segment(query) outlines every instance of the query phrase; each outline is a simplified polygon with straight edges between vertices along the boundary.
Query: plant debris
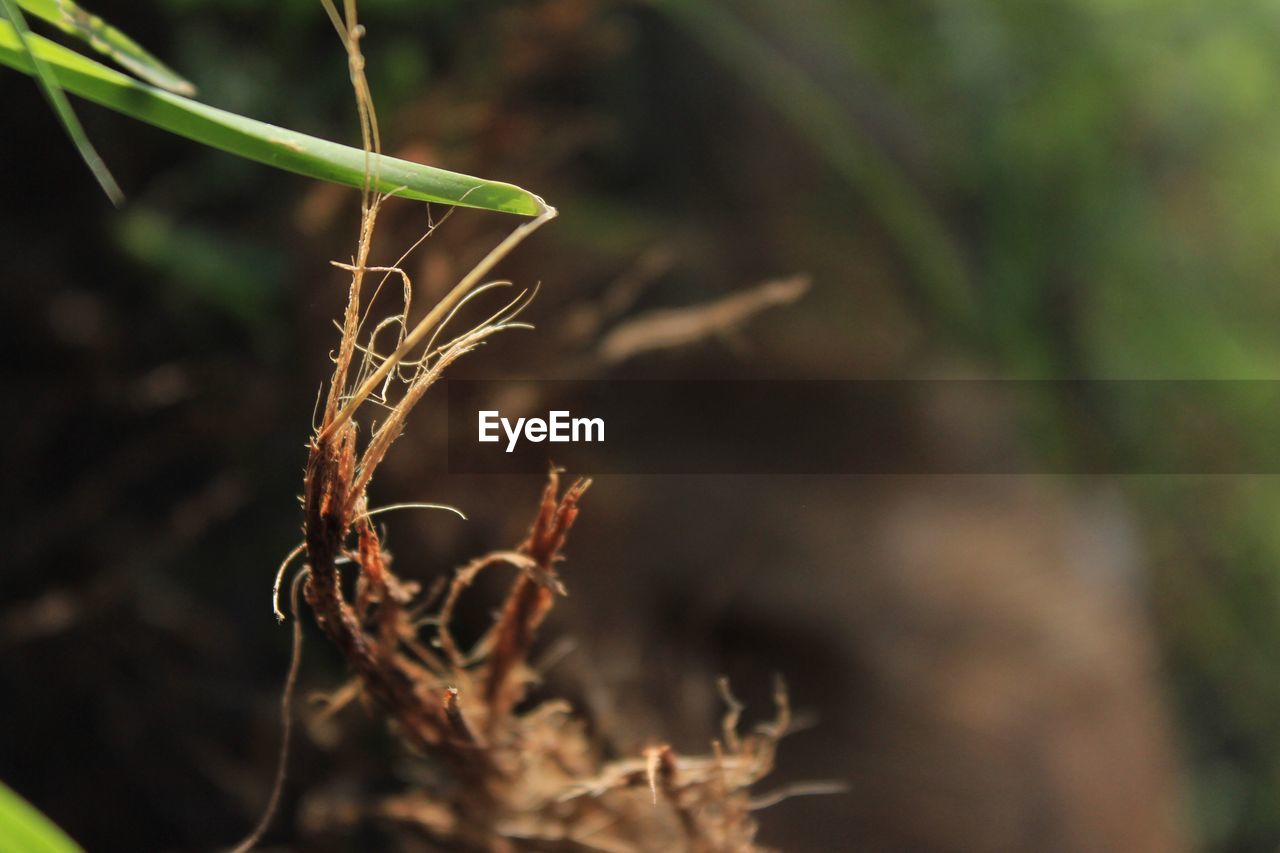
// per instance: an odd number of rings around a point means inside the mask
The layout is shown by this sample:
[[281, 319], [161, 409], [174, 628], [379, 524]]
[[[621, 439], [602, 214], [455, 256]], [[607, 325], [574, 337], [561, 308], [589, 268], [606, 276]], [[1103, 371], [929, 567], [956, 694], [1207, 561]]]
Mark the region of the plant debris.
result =
[[[303, 488], [304, 542], [281, 566], [276, 594], [292, 558], [305, 553], [306, 567], [294, 583], [321, 629], [347, 662], [355, 680], [336, 691], [326, 714], [360, 696], [370, 700], [406, 748], [439, 766], [434, 781], [401, 795], [335, 812], [394, 825], [446, 848], [485, 851], [756, 851], [751, 786], [772, 770], [777, 742], [789, 728], [790, 706], [780, 681], [775, 691], [777, 718], [745, 735], [739, 733], [741, 706], [722, 683], [728, 708], [721, 737], [706, 756], [680, 756], [668, 745], [652, 745], [642, 755], [611, 760], [589, 734], [586, 722], [566, 701], [555, 699], [525, 707], [528, 688], [536, 677], [529, 661], [538, 628], [565, 589], [557, 568], [590, 480], [578, 479], [562, 490], [558, 470], [552, 470], [526, 537], [514, 549], [486, 553], [456, 571], [434, 616], [422, 617], [434, 596], [396, 575], [371, 518], [365, 490], [414, 407], [449, 365], [497, 332], [521, 326], [516, 319], [531, 295], [522, 293], [476, 327], [437, 345], [442, 331], [461, 305], [494, 285], [481, 284], [496, 263], [554, 214], [554, 208], [517, 228], [411, 329], [406, 326], [412, 285], [400, 268], [369, 266], [370, 244], [383, 196], [365, 189], [356, 258], [343, 267], [351, 276], [335, 365], [309, 451]], [[482, 571], [501, 565], [515, 570], [515, 581], [489, 629], [470, 650], [461, 649], [449, 628], [456, 604]], [[367, 151], [377, 151], [378, 135], [364, 74], [354, 3], [348, 0], [343, 15], [326, 3], [347, 48]], [[362, 294], [369, 272], [401, 276], [405, 291], [403, 312], [377, 324], [364, 346], [357, 341], [369, 312]], [[359, 441], [358, 410], [371, 400], [387, 409], [364, 442]], [[278, 798], [284, 770], [280, 770], [267, 815], [239, 850], [256, 843]], [[397, 329], [395, 350], [382, 355], [375, 344], [389, 326]], [[753, 304], [716, 309], [734, 321], [762, 307]], [[357, 572], [352, 596], [344, 592], [342, 570], [349, 565]], [[297, 645], [283, 708], [287, 718], [297, 659]], [[779, 284], [794, 299], [805, 284]]]

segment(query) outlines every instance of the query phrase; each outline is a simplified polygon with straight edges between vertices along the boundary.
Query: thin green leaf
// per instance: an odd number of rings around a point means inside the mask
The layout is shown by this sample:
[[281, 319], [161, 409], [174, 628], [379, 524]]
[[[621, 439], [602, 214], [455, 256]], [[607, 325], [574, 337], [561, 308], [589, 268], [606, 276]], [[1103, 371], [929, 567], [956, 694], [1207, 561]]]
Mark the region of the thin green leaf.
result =
[[[299, 174], [359, 188], [365, 185], [366, 152], [237, 115], [142, 83], [33, 33], [27, 38], [34, 55], [44, 61], [63, 88], [79, 96], [190, 139], [253, 160]], [[371, 158], [378, 191], [406, 198], [533, 216], [548, 209], [540, 198], [519, 187], [463, 175], [383, 155]], [[32, 75], [32, 62], [12, 26], [0, 20], [0, 63]]]
[[123, 193], [89, 140], [64, 93], [57, 78], [46, 62], [30, 48], [32, 41], [41, 38], [31, 33], [26, 25], [25, 18], [12, 0], [0, 0], [0, 8], [9, 20], [5, 25], [16, 41], [17, 49], [28, 62], [32, 73], [77, 150], [113, 204], [119, 206], [124, 200]]
[[17, 4], [27, 12], [56, 26], [64, 32], [82, 39], [95, 50], [109, 57], [119, 65], [145, 81], [169, 91], [188, 96], [196, 94], [194, 85], [147, 51], [128, 36], [99, 17], [85, 10], [70, 0], [16, 0]]
[[46, 817], [4, 784], [0, 782], [0, 850], [24, 851], [24, 853], [81, 853], [81, 848]]

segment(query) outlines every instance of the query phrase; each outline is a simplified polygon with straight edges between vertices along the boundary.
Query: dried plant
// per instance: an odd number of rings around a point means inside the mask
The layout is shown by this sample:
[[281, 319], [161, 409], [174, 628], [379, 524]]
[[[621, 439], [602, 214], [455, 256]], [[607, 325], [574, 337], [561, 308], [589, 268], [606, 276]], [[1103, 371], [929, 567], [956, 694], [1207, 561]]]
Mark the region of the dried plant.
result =
[[[728, 709], [722, 733], [707, 756], [678, 756], [669, 745], [654, 746], [634, 757], [611, 761], [591, 739], [584, 721], [567, 702], [558, 699], [526, 707], [526, 691], [534, 677], [528, 662], [536, 631], [563, 590], [557, 567], [590, 480], [579, 479], [563, 490], [553, 469], [527, 535], [514, 549], [489, 552], [456, 571], [433, 616], [423, 617], [433, 598], [395, 574], [371, 517], [366, 492], [373, 475], [415, 406], [448, 366], [498, 332], [522, 325], [516, 319], [532, 295], [522, 293], [480, 324], [439, 344], [448, 322], [468, 299], [506, 282], [482, 283], [498, 261], [556, 213], [552, 208], [517, 228], [411, 328], [407, 327], [412, 285], [398, 267], [368, 265], [374, 226], [385, 197], [368, 189], [364, 191], [359, 239], [353, 263], [339, 265], [351, 275], [335, 365], [308, 454], [302, 499], [305, 539], [292, 556], [305, 553], [306, 567], [293, 584], [295, 607], [299, 585], [319, 627], [346, 660], [354, 678], [342, 697], [367, 696], [408, 750], [431, 757], [443, 771], [436, 784], [370, 805], [363, 816], [392, 823], [446, 848], [491, 851], [546, 850], [587, 851], [756, 851], [753, 809], [772, 801], [753, 800], [748, 789], [772, 769], [776, 745], [789, 726], [788, 701], [780, 683], [776, 691], [777, 719], [744, 736], [738, 733], [741, 707], [722, 683]], [[497, 565], [515, 569], [515, 580], [492, 626], [472, 649], [461, 649], [449, 628], [454, 608], [478, 574]], [[365, 81], [354, 2], [347, 0], [342, 14], [325, 2], [347, 50], [371, 173], [376, 175], [379, 144], [374, 110]], [[369, 273], [400, 277], [404, 286], [404, 311], [379, 322], [360, 343], [370, 312], [363, 293]], [[387, 411], [361, 443], [356, 414], [372, 399]], [[349, 562], [357, 574], [352, 597], [345, 595], [341, 568]], [[379, 337], [394, 329], [396, 345], [386, 354], [378, 352]], [[289, 562], [277, 578], [276, 598]], [[286, 727], [291, 710], [286, 689]], [[296, 652], [288, 689], [296, 674]]]
[[[345, 654], [363, 691], [373, 698], [409, 748], [431, 755], [446, 771], [435, 790], [418, 790], [375, 804], [368, 814], [424, 836], [442, 847], [474, 850], [652, 850], [729, 851], [754, 850], [755, 827], [748, 787], [771, 770], [775, 745], [787, 726], [786, 694], [778, 690], [779, 718], [744, 738], [737, 735], [737, 702], [726, 719], [724, 735], [709, 757], [681, 757], [668, 746], [657, 746], [632, 759], [606, 762], [571, 705], [558, 699], [523, 708], [527, 687], [535, 676], [527, 664], [535, 633], [562, 590], [556, 565], [589, 481], [579, 480], [561, 492], [557, 474], [552, 472], [528, 535], [516, 549], [483, 555], [457, 571], [434, 618], [425, 621], [436, 630], [437, 649], [427, 648], [418, 635], [423, 620], [415, 618], [414, 587], [396, 579], [367, 519], [357, 518], [353, 526], [354, 546], [341, 549], [361, 569], [354, 604], [342, 599], [335, 565], [319, 570], [313, 556], [306, 594], [324, 630]], [[481, 571], [503, 564], [518, 574], [492, 627], [469, 652], [459, 648], [449, 628], [455, 604]]]

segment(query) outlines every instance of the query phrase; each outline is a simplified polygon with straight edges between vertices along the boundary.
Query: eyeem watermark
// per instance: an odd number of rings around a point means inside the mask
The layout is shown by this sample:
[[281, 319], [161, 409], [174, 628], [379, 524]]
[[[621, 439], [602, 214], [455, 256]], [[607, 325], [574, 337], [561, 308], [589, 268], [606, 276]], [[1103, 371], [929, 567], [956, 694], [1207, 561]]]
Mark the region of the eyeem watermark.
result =
[[[1280, 434], [1280, 380], [885, 380], [447, 380], [448, 471], [461, 474], [542, 474], [551, 463], [595, 475], [825, 475], [984, 475], [1031, 474], [1114, 475], [1280, 474], [1280, 442], [1253, 439]], [[517, 420], [517, 411], [537, 417]]]
[[484, 443], [500, 442], [499, 427], [507, 438], [506, 453], [512, 453], [521, 437], [530, 442], [581, 443], [604, 442], [604, 418], [573, 417], [568, 410], [555, 410], [548, 412], [547, 418], [518, 418], [513, 422], [495, 410], [480, 410], [478, 414], [478, 441]]

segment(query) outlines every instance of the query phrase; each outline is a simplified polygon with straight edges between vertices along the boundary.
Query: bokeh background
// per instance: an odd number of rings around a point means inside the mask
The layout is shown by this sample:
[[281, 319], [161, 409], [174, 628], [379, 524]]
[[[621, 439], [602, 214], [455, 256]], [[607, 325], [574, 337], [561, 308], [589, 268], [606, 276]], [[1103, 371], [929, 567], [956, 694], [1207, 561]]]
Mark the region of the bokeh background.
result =
[[[1275, 379], [1280, 371], [1280, 110], [1280, 9], [1262, 0], [1207, 4], [1169, 0], [685, 2], [365, 0], [367, 66], [389, 153], [530, 187], [563, 213], [503, 267], [504, 275], [544, 286], [528, 316], [539, 330], [503, 337], [459, 367], [459, 375], [538, 377]], [[768, 716], [771, 674], [784, 673], [811, 726], [786, 742], [775, 782], [844, 778], [849, 794], [787, 801], [761, 813], [764, 841], [789, 850], [1274, 850], [1280, 841], [1280, 523], [1280, 482], [1268, 476], [964, 477], [685, 477], [602, 477], [590, 493], [564, 569], [571, 593], [544, 631], [547, 649], [569, 640], [545, 687], [572, 697], [619, 753], [661, 739], [700, 752], [719, 725], [714, 676], [727, 672], [757, 719]], [[0, 775], [91, 850], [207, 850], [233, 841], [253, 823], [271, 782], [288, 637], [268, 612], [273, 569], [299, 536], [300, 467], [346, 281], [327, 261], [352, 255], [358, 195], [234, 159], [82, 103], [84, 125], [130, 198], [118, 212], [100, 194], [28, 78], [3, 72], [0, 205], [6, 413], [0, 444]], [[359, 138], [340, 43], [312, 0], [99, 0], [89, 5], [196, 81], [206, 102], [331, 139]], [[374, 483], [373, 500], [453, 502], [472, 517], [388, 515], [386, 529], [401, 575], [429, 581], [480, 552], [518, 542], [541, 484], [538, 478], [446, 475], [439, 418], [418, 418]], [[275, 849], [416, 849], [353, 817], [363, 800], [413, 783], [415, 770], [373, 716], [356, 707], [325, 723], [304, 712], [284, 806], [266, 845]], [[796, 273], [812, 281], [804, 297], [686, 346], [610, 363], [599, 350], [606, 334], [655, 310], [699, 308]], [[426, 305], [513, 225], [502, 216], [459, 210], [406, 265]], [[1014, 430], [999, 407], [955, 410], [920, 410], [921, 431], [958, 444]], [[1089, 452], [1088, 388], [1043, 400], [1056, 451]], [[374, 256], [389, 262], [427, 227], [425, 208], [389, 205]], [[1184, 437], [1138, 408], [1106, 415], [1142, 448], [1164, 453]], [[310, 629], [302, 689], [330, 691], [343, 682], [340, 659]], [[1226, 441], [1263, 446], [1276, 439], [1242, 417]], [[478, 626], [501, 586], [478, 592], [469, 619]]]

